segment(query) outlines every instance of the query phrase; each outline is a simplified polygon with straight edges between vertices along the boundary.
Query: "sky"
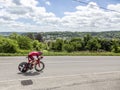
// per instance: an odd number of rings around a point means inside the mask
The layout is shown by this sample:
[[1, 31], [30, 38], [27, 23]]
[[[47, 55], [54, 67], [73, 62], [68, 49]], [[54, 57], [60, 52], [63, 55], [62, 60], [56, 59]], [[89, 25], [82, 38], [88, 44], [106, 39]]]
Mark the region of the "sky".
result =
[[[120, 31], [120, 0], [0, 0], [0, 32], [41, 32], [60, 31], [69, 31], [76, 32], [74, 31], [81, 32], [92, 32], [111, 31]], [[81, 2], [87, 2], [85, 3], [79, 3]], [[107, 9], [102, 9], [105, 8]]]

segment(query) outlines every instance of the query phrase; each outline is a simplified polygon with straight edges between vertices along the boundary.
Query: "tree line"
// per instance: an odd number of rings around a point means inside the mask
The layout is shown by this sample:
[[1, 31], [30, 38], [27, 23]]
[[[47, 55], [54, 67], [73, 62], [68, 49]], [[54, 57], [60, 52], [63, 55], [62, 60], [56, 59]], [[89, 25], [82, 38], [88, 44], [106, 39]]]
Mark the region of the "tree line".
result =
[[85, 36], [87, 34], [89, 34], [95, 37], [102, 38], [110, 39], [115, 38], [120, 39], [120, 31], [113, 31], [99, 32], [71, 32], [65, 31], [67, 32], [43, 32], [42, 35], [43, 36], [45, 40], [55, 40], [56, 38], [67, 39], [73, 38], [76, 37], [81, 38]]
[[82, 38], [73, 38], [69, 40], [67, 40], [57, 39], [56, 41], [52, 42], [51, 41], [48, 45], [50, 48], [50, 50], [57, 51], [65, 51], [69, 52], [78, 51], [91, 51], [106, 52], [104, 51], [119, 53], [120, 51], [120, 40], [118, 39], [107, 39], [103, 38], [103, 39], [96, 37], [92, 37], [92, 36], [88, 34], [86, 35]]
[[24, 53], [26, 51], [32, 51], [30, 50], [38, 51], [44, 49], [46, 49], [47, 45], [46, 44], [41, 42], [38, 40], [36, 39], [38, 38], [34, 39], [34, 40], [27, 36], [18, 34], [16, 33], [12, 33], [12, 34], [6, 37], [4, 36], [0, 36], [0, 53], [19, 53], [23, 52]]
[[[57, 38], [61, 39], [59, 38], [64, 39], [69, 39], [74, 38], [78, 37], [76, 38], [81, 38], [85, 36], [87, 34], [89, 34], [95, 37], [102, 38], [111, 39], [115, 38], [120, 39], [120, 31], [111, 31], [97, 32], [73, 32], [67, 31], [61, 32], [55, 31], [57, 32], [17, 32], [18, 34], [23, 35], [29, 36], [31, 39], [36, 39], [37, 35], [39, 38], [40, 35], [38, 34], [41, 34], [44, 41], [45, 40], [56, 40]], [[7, 36], [8, 36], [14, 32], [0, 32], [0, 35]]]
[[21, 35], [16, 33], [12, 33], [12, 34], [6, 37], [4, 36], [0, 36], [0, 53], [19, 53], [27, 51], [39, 51], [44, 50], [58, 52], [64, 52], [62, 51], [71, 52], [88, 51], [107, 52], [105, 51], [109, 52], [113, 52], [118, 53], [120, 52], [120, 40], [118, 39], [109, 39], [94, 37], [89, 34], [85, 35], [81, 38], [81, 37], [72, 38], [68, 39], [58, 39], [54, 40], [44, 41], [42, 35], [39, 33], [38, 32], [35, 36], [32, 34]]

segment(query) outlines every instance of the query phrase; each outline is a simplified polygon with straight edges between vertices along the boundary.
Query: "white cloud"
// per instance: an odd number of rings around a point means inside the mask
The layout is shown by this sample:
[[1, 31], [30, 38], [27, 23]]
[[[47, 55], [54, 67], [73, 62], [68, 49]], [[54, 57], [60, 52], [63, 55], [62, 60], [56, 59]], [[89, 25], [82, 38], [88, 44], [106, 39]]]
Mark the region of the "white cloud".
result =
[[[47, 13], [45, 7], [38, 7], [37, 4], [38, 4], [37, 0], [32, 0], [30, 3], [29, 0], [22, 0], [18, 1], [14, 0], [13, 1], [9, 2], [13, 4], [5, 5], [8, 3], [6, 2], [1, 3], [3, 4], [4, 8], [1, 8], [0, 11], [4, 12], [5, 13], [0, 13], [0, 20], [3, 20], [2, 25], [0, 25], [0, 27], [9, 29], [7, 31], [11, 30], [13, 31], [17, 30], [16, 31], [43, 31], [56, 30], [60, 27], [56, 27], [58, 26], [60, 22], [60, 18], [57, 18], [54, 13], [48, 12]], [[3, 26], [5, 25], [6, 27]], [[0, 28], [1, 29], [0, 32], [2, 29]]]
[[[78, 6], [76, 7], [77, 11], [73, 12], [65, 12], [65, 16], [62, 19], [63, 25], [69, 28], [69, 30], [82, 31], [101, 31], [105, 30], [103, 31], [114, 30], [120, 30], [120, 13], [113, 12], [111, 11], [107, 11], [103, 10], [100, 8], [99, 7], [96, 3], [92, 2], [91, 2], [86, 6]], [[118, 5], [110, 5], [109, 4], [108, 9], [114, 8], [114, 10], [120, 10], [120, 4], [116, 4]]]
[[30, 7], [35, 7], [38, 3], [38, 1], [36, 0], [20, 0], [20, 3], [25, 6]]
[[[56, 17], [56, 15], [55, 14], [51, 12], [47, 12], [47, 10], [43, 7], [38, 6], [38, 0], [0, 0], [0, 31], [4, 30], [5, 29], [7, 31], [20, 31], [18, 32], [25, 31], [34, 31], [32, 32], [39, 31], [57, 31], [55, 30], [65, 31], [69, 30], [70, 31], [101, 31], [116, 30], [120, 30], [120, 13], [115, 12], [111, 11], [106, 11], [101, 9], [96, 3], [92, 2], [91, 2], [86, 6], [78, 6], [76, 7], [76, 11], [72, 12], [64, 12], [65, 16], [61, 17], [63, 18]], [[118, 5], [108, 5], [108, 7], [106, 8], [118, 11], [120, 10], [120, 4], [116, 4]]]
[[4, 7], [13, 6], [16, 5], [11, 1], [13, 0], [0, 0], [0, 6], [6, 6]]
[[120, 12], [120, 4], [114, 5], [110, 4], [112, 5], [108, 5], [107, 8], [113, 10]]
[[21, 4], [20, 0], [13, 0], [13, 3], [17, 5], [21, 5]]
[[44, 2], [49, 6], [52, 4], [48, 1]]
[[32, 9], [28, 7], [24, 8], [26, 7], [20, 6], [13, 6], [15, 7], [11, 7], [7, 9], [7, 13], [8, 12], [11, 14], [21, 15], [25, 15], [27, 13], [32, 12]]

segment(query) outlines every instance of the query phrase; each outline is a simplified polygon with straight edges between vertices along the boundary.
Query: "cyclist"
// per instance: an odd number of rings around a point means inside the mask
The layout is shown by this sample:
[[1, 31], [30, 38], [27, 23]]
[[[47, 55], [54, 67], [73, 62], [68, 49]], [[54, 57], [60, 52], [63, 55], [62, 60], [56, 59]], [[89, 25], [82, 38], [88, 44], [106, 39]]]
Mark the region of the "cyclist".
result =
[[44, 58], [42, 56], [43, 53], [41, 51], [37, 52], [38, 51], [33, 51], [29, 53], [28, 56], [28, 60], [32, 61], [28, 63], [30, 63], [29, 66], [32, 70], [32, 66], [35, 64], [36, 60]]

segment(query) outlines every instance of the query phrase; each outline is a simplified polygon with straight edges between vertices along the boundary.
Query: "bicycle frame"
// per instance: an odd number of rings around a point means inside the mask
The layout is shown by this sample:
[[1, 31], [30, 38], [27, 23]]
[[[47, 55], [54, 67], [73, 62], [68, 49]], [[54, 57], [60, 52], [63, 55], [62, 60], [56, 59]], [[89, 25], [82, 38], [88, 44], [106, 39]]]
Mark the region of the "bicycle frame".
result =
[[40, 68], [40, 59], [36, 60], [32, 61], [34, 60], [30, 60], [28, 57], [28, 63], [36, 62], [35, 63], [34, 65], [37, 65], [37, 63]]

